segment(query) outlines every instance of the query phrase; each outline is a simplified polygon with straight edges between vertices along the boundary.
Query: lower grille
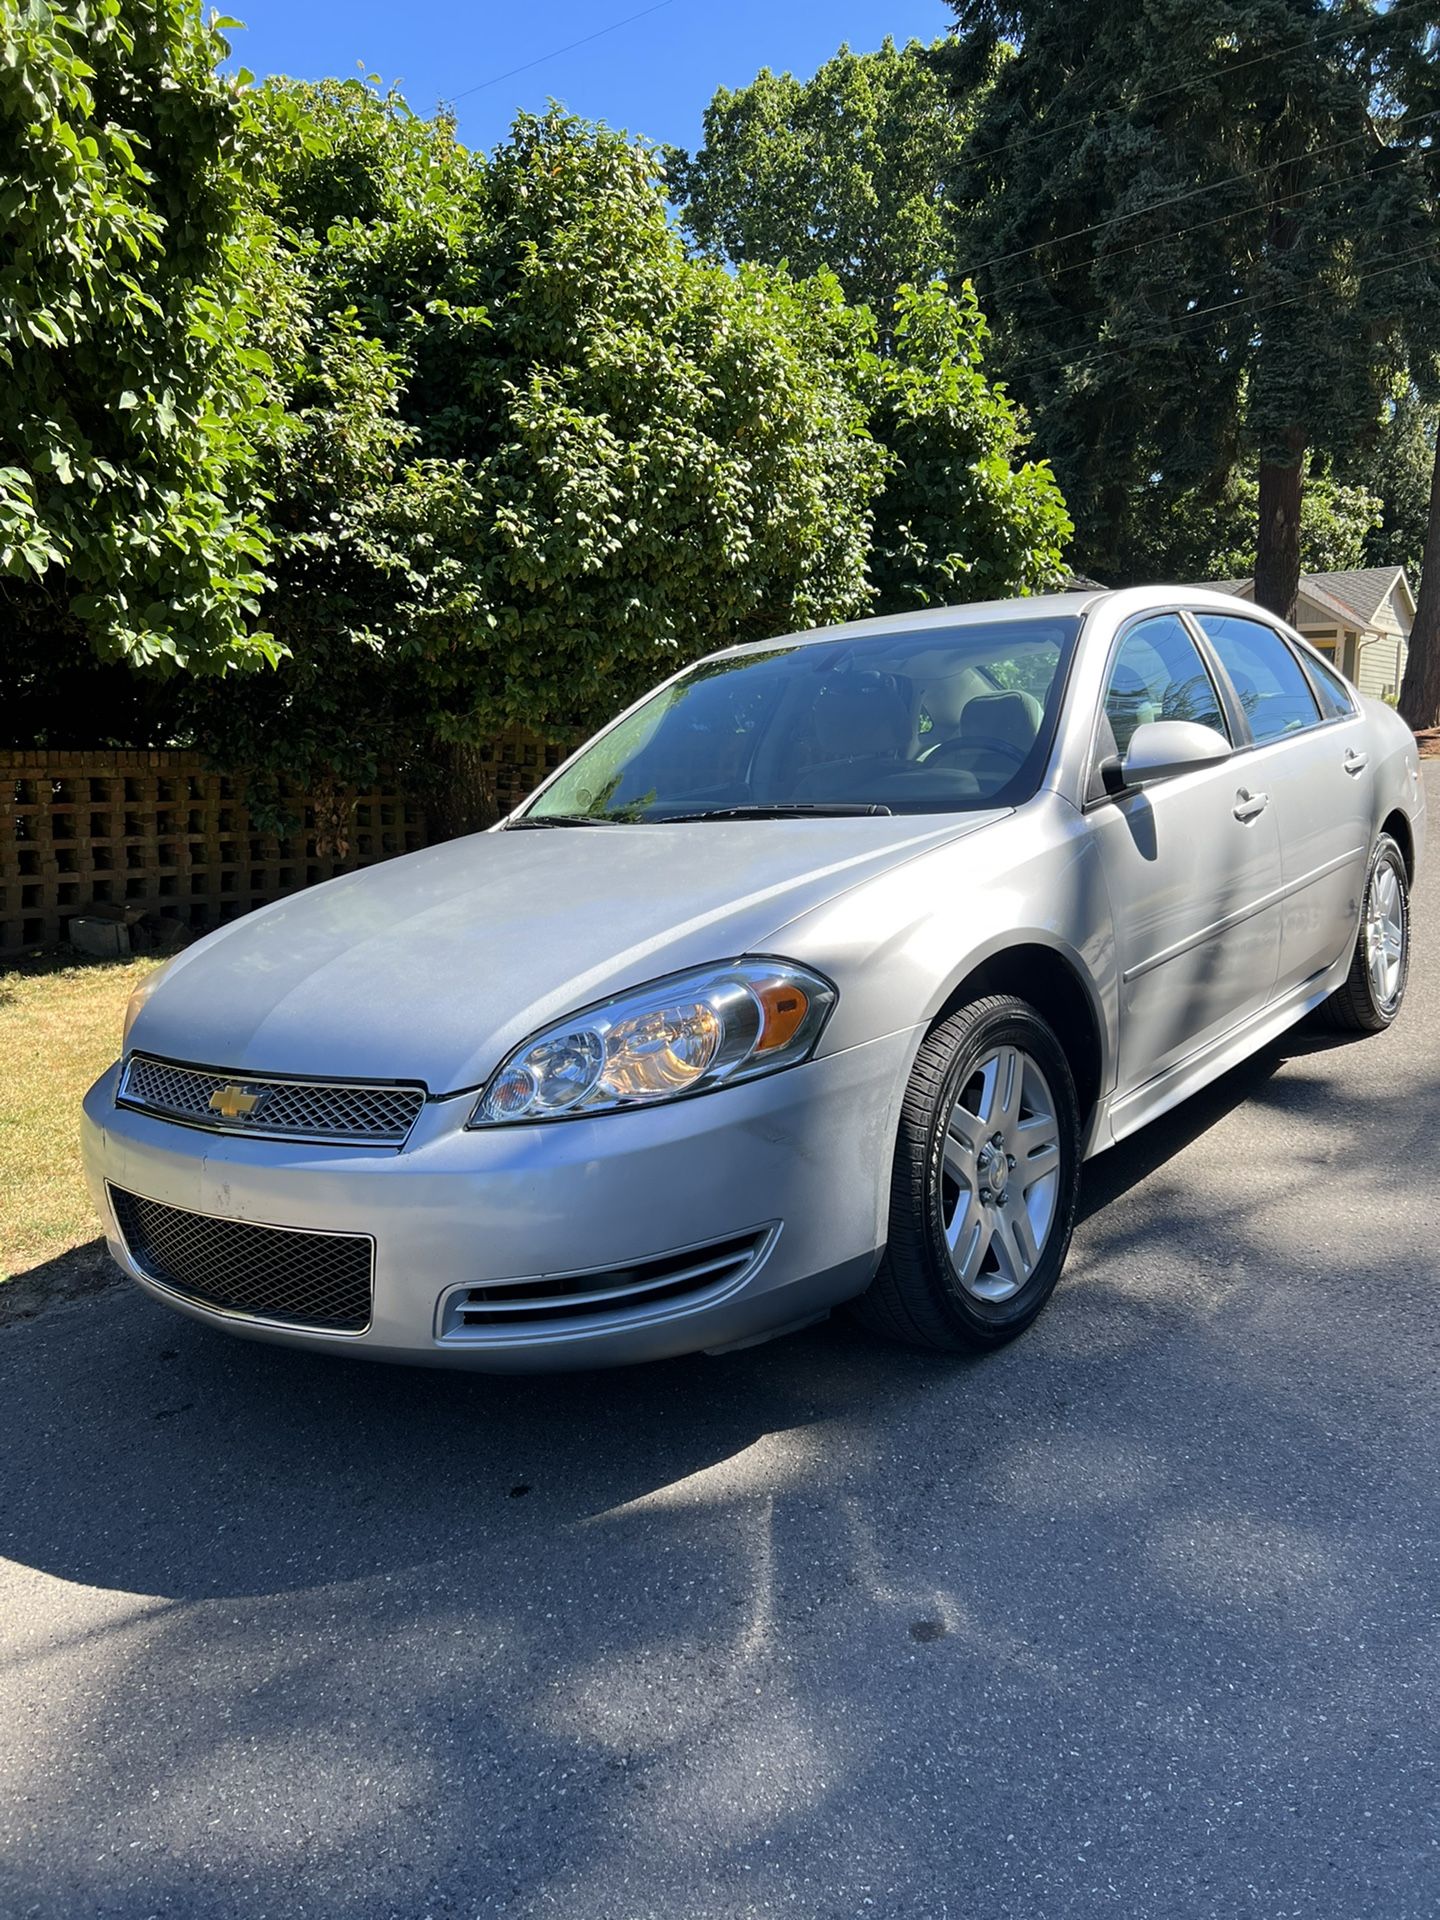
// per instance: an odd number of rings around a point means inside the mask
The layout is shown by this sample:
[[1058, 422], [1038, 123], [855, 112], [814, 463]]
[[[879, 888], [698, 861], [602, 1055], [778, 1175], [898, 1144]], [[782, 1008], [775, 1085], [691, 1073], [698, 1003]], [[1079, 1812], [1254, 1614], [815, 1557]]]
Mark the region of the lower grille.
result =
[[540, 1333], [558, 1324], [577, 1325], [628, 1314], [640, 1317], [652, 1309], [682, 1301], [700, 1303], [730, 1291], [755, 1268], [774, 1237], [768, 1228], [618, 1268], [492, 1283], [456, 1290], [445, 1302], [441, 1337], [462, 1338], [492, 1331]]
[[200, 1306], [301, 1328], [352, 1333], [365, 1331], [371, 1316], [373, 1242], [367, 1237], [264, 1226], [176, 1209], [111, 1187], [108, 1191], [130, 1256], [146, 1276]]

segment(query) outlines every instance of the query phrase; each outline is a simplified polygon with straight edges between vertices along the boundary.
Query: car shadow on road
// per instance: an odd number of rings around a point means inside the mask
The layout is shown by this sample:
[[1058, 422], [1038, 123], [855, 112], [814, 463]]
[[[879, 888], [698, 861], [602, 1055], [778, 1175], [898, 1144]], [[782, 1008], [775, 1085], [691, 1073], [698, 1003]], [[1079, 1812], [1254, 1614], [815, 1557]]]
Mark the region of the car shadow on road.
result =
[[1158, 1170], [1246, 1102], [1262, 1098], [1286, 1062], [1309, 1055], [1334, 1053], [1348, 1049], [1365, 1036], [1336, 1032], [1308, 1022], [1292, 1029], [1131, 1137], [1088, 1162], [1082, 1180], [1079, 1219], [1090, 1219]]
[[[71, 1304], [10, 1331], [12, 1370], [25, 1340], [24, 1380], [0, 1398], [0, 1455], [8, 1467], [0, 1507], [0, 1548], [20, 1562], [86, 1585], [188, 1600], [358, 1580], [474, 1551], [527, 1552], [545, 1535], [677, 1490], [719, 1467], [743, 1485], [742, 1455], [782, 1434], [787, 1457], [806, 1459], [805, 1432], [842, 1418], [852, 1432], [891, 1430], [964, 1379], [983, 1380], [1001, 1364], [908, 1351], [873, 1342], [841, 1315], [812, 1331], [730, 1356], [688, 1358], [614, 1372], [509, 1377], [377, 1365], [233, 1339], [174, 1314], [123, 1283], [102, 1292], [104, 1251], [99, 1241], [33, 1275], [62, 1269]], [[1271, 1047], [1141, 1134], [1089, 1163], [1082, 1193], [1082, 1223], [1112, 1208], [1242, 1103], [1259, 1098], [1285, 1060], [1319, 1042], [1305, 1035]], [[1050, 1313], [1075, 1311], [1072, 1285]]]
[[[894, 1912], [927, 1913], [937, 1884], [999, 1911], [1069, 1911], [1075, 1868], [1090, 1844], [1131, 1912], [1147, 1912], [1146, 1860], [1183, 1872], [1217, 1856], [1216, 1805], [1225, 1803], [1223, 1850], [1275, 1911], [1310, 1899], [1303, 1859], [1267, 1882], [1274, 1796], [1253, 1783], [1295, 1777], [1330, 1911], [1370, 1911], [1365, 1885], [1332, 1862], [1371, 1859], [1366, 1743], [1421, 1737], [1427, 1690], [1396, 1697], [1389, 1676], [1432, 1669], [1433, 1587], [1416, 1547], [1415, 1514], [1432, 1498], [1405, 1330], [1428, 1280], [1396, 1263], [1365, 1322], [1348, 1305], [1367, 1276], [1318, 1274], [1298, 1248], [1233, 1272], [1222, 1263], [1260, 1240], [1245, 1212], [1192, 1236], [1205, 1199], [1185, 1153], [1250, 1103], [1293, 1122], [1335, 1091], [1278, 1069], [1317, 1043], [1296, 1035], [1089, 1168], [1075, 1277], [1026, 1340], [978, 1364], [876, 1346], [841, 1320], [759, 1349], [611, 1373], [511, 1378], [364, 1365], [228, 1339], [120, 1285], [0, 1333], [0, 1554], [65, 1583], [18, 1620], [0, 1677], [29, 1661], [41, 1700], [18, 1772], [28, 1812], [20, 1892], [47, 1886], [46, 1834], [84, 1833], [83, 1866], [44, 1912], [285, 1911], [299, 1874], [316, 1912], [749, 1912], [790, 1898], [794, 1860], [853, 1856], [865, 1812], [901, 1826], [877, 1873]], [[1317, 1212], [1334, 1174], [1304, 1161], [1285, 1170]], [[111, 1834], [130, 1854], [144, 1897], [118, 1901]], [[1216, 1911], [1210, 1883], [1175, 1893], [1175, 1916]], [[1390, 1792], [1397, 1829], [1424, 1818], [1400, 1784]], [[1208, 1292], [1210, 1238], [1219, 1242], [1224, 1295]], [[1370, 1652], [1375, 1594], [1384, 1593], [1386, 1642]], [[416, 1892], [415, 1859], [446, 1898]], [[686, 1881], [730, 1894], [684, 1901]]]

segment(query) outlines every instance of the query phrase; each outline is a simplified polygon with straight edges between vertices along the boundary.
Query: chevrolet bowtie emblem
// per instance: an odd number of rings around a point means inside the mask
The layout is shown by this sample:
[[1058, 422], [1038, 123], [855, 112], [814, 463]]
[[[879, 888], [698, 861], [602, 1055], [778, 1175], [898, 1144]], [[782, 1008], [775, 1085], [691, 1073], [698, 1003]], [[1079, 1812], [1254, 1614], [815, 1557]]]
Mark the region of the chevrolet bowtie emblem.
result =
[[260, 1101], [262, 1095], [235, 1084], [229, 1084], [218, 1089], [210, 1096], [209, 1105], [211, 1110], [222, 1117], [232, 1120], [252, 1113]]

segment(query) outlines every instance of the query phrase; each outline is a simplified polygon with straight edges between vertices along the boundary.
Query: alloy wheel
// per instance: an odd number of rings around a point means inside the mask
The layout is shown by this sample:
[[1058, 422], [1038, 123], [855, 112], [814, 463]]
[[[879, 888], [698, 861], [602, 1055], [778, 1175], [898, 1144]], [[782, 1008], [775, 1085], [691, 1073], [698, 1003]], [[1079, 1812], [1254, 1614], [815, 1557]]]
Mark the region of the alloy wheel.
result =
[[945, 1123], [941, 1169], [940, 1215], [951, 1269], [959, 1285], [974, 1298], [992, 1303], [1008, 1301], [1028, 1283], [1043, 1254], [1055, 1220], [1060, 1189], [1060, 1143], [1056, 1104], [1046, 1077], [1033, 1057], [1015, 1046], [1001, 1046], [986, 1053], [958, 1090]]
[[1365, 932], [1367, 964], [1372, 992], [1378, 1007], [1387, 1014], [1398, 997], [1403, 981], [1406, 934], [1406, 909], [1402, 884], [1392, 860], [1382, 859], [1375, 869], [1371, 881]]

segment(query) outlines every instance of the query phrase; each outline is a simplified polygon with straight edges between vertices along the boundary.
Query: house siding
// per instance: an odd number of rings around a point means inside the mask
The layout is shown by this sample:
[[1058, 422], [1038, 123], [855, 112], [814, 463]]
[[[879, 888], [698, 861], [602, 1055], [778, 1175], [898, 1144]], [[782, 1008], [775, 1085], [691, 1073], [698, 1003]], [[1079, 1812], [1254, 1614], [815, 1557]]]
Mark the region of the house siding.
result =
[[1373, 634], [1362, 636], [1359, 644], [1356, 683], [1363, 694], [1376, 699], [1383, 698], [1388, 694], [1392, 699], [1398, 691], [1402, 672], [1401, 641], [1397, 634]]

